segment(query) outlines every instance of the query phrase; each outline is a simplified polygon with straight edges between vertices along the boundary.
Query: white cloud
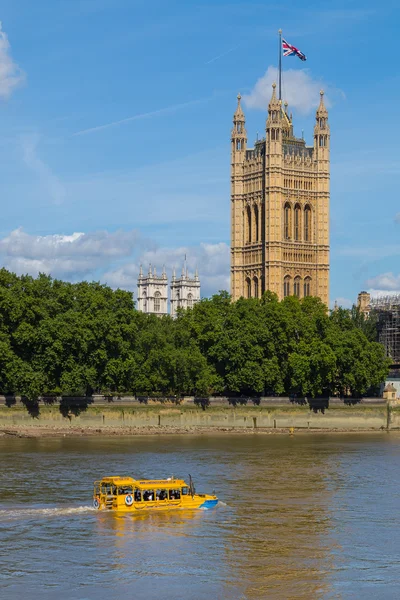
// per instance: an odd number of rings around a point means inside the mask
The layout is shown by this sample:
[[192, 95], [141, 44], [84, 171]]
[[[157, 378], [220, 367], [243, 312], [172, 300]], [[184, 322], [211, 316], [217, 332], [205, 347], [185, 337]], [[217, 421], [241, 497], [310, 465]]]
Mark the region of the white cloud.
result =
[[[283, 72], [283, 77], [282, 94], [283, 100], [289, 102], [289, 110], [292, 108], [297, 109], [299, 113], [306, 114], [319, 105], [321, 87], [325, 90], [324, 102], [328, 108], [331, 104], [329, 98], [329, 94], [336, 93], [337, 91], [312, 78], [308, 70], [298, 70], [290, 69]], [[269, 66], [266, 72], [256, 83], [250, 94], [244, 95], [243, 99], [246, 105], [250, 108], [258, 108], [266, 110], [272, 95], [272, 84], [278, 82], [278, 71], [276, 67]]]
[[344, 297], [337, 297], [336, 299], [330, 302], [330, 308], [334, 308], [336, 303], [339, 307], [340, 307], [348, 309], [353, 307], [354, 301]]
[[38, 156], [37, 149], [39, 141], [39, 137], [37, 135], [21, 136], [21, 146], [25, 163], [39, 178], [53, 201], [57, 205], [62, 204], [66, 194], [65, 189], [59, 178], [55, 175], [47, 164]]
[[367, 285], [371, 287], [376, 292], [383, 292], [386, 294], [390, 291], [398, 292], [400, 289], [400, 275], [395, 276], [392, 272], [388, 272], [376, 276], [367, 280]]
[[188, 270], [192, 276], [196, 268], [198, 269], [201, 285], [202, 296], [208, 296], [221, 290], [229, 290], [230, 252], [228, 244], [222, 243], [210, 244], [202, 243], [197, 247], [185, 246], [174, 248], [160, 248], [145, 251], [135, 261], [106, 272], [101, 279], [113, 287], [120, 287], [136, 291], [137, 279], [141, 263], [143, 267], [143, 271], [147, 272], [149, 265], [155, 266], [160, 274], [164, 265], [170, 278], [173, 268], [176, 268], [176, 276], [180, 275], [185, 257]]
[[229, 267], [230, 255], [229, 246], [223, 242], [214, 244], [202, 243], [197, 246], [165, 247], [156, 248], [149, 240], [144, 240], [137, 231], [116, 231], [112, 233], [101, 231], [90, 233], [76, 232], [69, 235], [54, 234], [42, 236], [31, 235], [18, 228], [0, 240], [0, 261], [4, 267], [18, 274], [30, 274], [34, 276], [41, 272], [69, 280], [90, 279], [99, 279], [114, 288], [118, 287], [136, 291], [138, 273], [141, 263], [145, 272], [151, 264], [161, 274], [164, 264], [170, 279], [174, 267], [179, 277], [186, 255], [186, 265], [191, 275], [198, 268], [201, 284], [202, 296], [208, 296], [221, 290], [229, 290]]
[[76, 232], [71, 235], [58, 235], [36, 236], [25, 233], [21, 228], [11, 232], [8, 236], [0, 240], [0, 255], [2, 255], [2, 262], [5, 267], [19, 274], [26, 273], [34, 275], [42, 272], [61, 277], [65, 276], [71, 278], [88, 274], [99, 268], [105, 268], [114, 261], [131, 255], [139, 240], [139, 234], [135, 231], [126, 232], [118, 231], [111, 233], [104, 231], [89, 233]]
[[25, 79], [25, 75], [19, 67], [13, 60], [10, 53], [10, 44], [6, 33], [2, 29], [2, 25], [0, 21], [0, 97], [8, 98], [16, 87], [18, 87]]

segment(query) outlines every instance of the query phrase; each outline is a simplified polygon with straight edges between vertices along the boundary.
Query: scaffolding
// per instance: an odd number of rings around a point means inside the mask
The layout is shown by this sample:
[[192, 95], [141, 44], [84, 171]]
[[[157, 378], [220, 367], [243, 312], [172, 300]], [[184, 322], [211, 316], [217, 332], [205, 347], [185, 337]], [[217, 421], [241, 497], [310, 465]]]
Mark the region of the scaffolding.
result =
[[379, 342], [385, 347], [386, 354], [392, 361], [393, 365], [400, 365], [400, 294], [381, 296], [370, 300], [371, 313], [373, 311], [377, 317], [377, 326]]

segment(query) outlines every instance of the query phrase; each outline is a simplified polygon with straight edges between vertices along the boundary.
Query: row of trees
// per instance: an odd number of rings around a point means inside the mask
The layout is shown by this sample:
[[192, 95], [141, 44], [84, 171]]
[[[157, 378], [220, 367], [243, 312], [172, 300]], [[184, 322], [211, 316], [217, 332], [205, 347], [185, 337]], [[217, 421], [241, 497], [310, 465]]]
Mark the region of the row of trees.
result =
[[33, 400], [43, 395], [90, 395], [94, 393], [173, 394], [206, 395], [210, 394], [251, 395], [295, 393], [313, 397], [320, 395], [361, 395], [384, 380], [389, 366], [382, 346], [373, 340], [374, 331], [357, 312], [340, 309], [329, 314], [319, 299], [289, 297], [280, 302], [274, 294], [266, 293], [262, 299], [241, 299], [233, 304], [226, 291], [202, 301], [191, 310], [182, 311], [175, 320], [167, 316], [160, 318], [135, 311], [132, 293], [85, 281], [74, 285], [41, 274], [38, 278], [17, 276], [2, 268], [0, 272], [0, 393], [19, 394]]

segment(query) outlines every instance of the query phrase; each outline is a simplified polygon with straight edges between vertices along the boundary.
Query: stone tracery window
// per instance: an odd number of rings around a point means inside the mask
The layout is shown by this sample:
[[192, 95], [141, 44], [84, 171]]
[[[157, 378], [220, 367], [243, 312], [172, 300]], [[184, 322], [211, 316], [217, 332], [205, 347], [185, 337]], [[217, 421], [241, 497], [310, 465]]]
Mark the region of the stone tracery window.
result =
[[311, 295], [311, 279], [310, 277], [306, 277], [304, 280], [304, 297], [307, 297]]
[[254, 208], [254, 214], [255, 232], [255, 241], [258, 242], [259, 240], [259, 213], [258, 208], [256, 205]]
[[299, 299], [300, 295], [300, 285], [301, 279], [298, 275], [294, 280], [294, 295], [298, 297]]
[[192, 308], [193, 306], [193, 296], [190, 292], [187, 297], [187, 304], [188, 308]]
[[284, 281], [284, 297], [286, 297], [290, 295], [290, 276], [285, 276]]
[[286, 203], [284, 207], [284, 238], [287, 240], [291, 239], [291, 207], [289, 203]]
[[259, 281], [257, 277], [255, 276], [253, 279], [254, 297], [257, 298], [259, 297]]
[[250, 278], [246, 278], [246, 284], [247, 298], [251, 298], [251, 282]]
[[304, 241], [308, 241], [307, 242], [311, 241], [311, 209], [309, 205], [308, 204], [305, 208], [304, 213]]
[[160, 312], [161, 310], [161, 293], [157, 291], [156, 291], [154, 295], [154, 311], [156, 312]]
[[246, 210], [247, 214], [247, 242], [251, 242], [252, 240], [252, 230], [251, 232], [252, 226], [252, 221], [251, 208], [248, 206]]
[[301, 240], [300, 239], [300, 227], [301, 209], [298, 203], [295, 207], [294, 212], [294, 239], [297, 241]]

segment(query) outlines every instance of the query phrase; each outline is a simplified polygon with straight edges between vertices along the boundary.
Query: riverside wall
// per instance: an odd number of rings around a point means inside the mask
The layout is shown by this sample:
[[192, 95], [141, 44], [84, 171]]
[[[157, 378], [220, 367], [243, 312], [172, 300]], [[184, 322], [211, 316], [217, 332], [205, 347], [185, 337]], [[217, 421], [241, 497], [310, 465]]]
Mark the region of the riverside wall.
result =
[[393, 430], [400, 429], [400, 407], [379, 398], [366, 398], [352, 403], [336, 398], [324, 398], [300, 401], [287, 398], [236, 399], [228, 398], [190, 398], [154, 400], [131, 397], [119, 398], [96, 396], [89, 398], [61, 398], [45, 399], [33, 405], [20, 398], [0, 397], [0, 430], [24, 428], [36, 428], [66, 430], [73, 428], [104, 431], [108, 428], [115, 430], [147, 430], [165, 432], [171, 431], [228, 430], [246, 431], [253, 430], [275, 430], [291, 428], [306, 430], [351, 431]]

